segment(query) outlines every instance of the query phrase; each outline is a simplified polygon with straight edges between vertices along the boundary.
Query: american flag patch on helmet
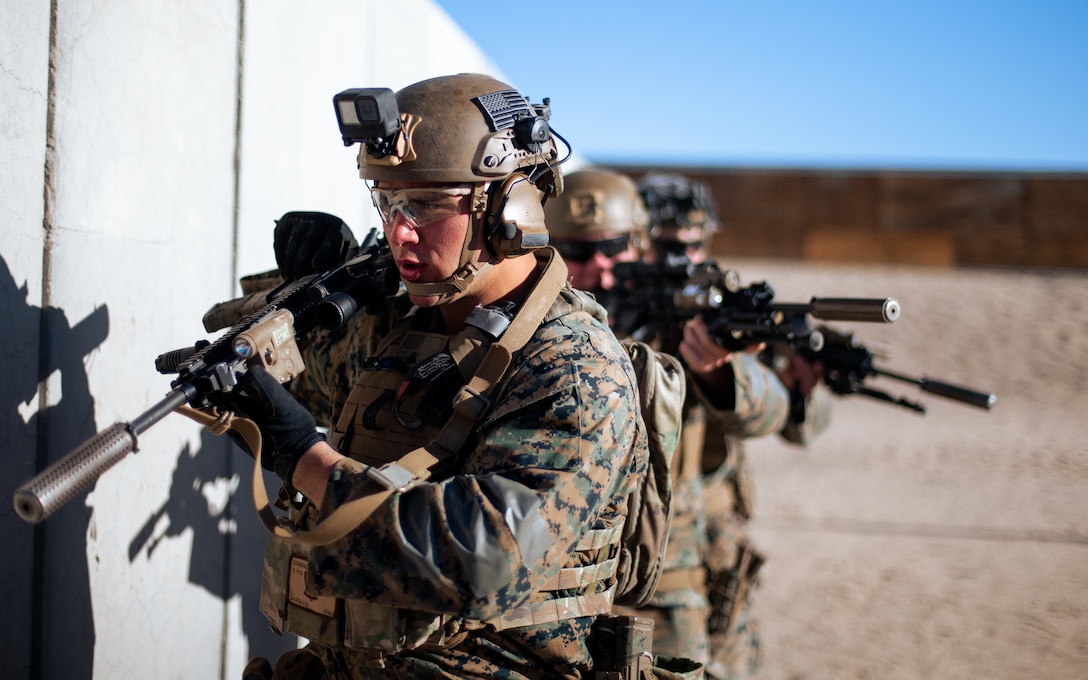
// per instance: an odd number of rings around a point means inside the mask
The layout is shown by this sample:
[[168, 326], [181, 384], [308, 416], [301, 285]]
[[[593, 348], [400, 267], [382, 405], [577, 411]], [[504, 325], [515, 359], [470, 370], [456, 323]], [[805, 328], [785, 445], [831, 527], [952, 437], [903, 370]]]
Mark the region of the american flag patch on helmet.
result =
[[472, 100], [480, 107], [488, 121], [489, 126], [493, 132], [513, 127], [515, 121], [525, 116], [534, 116], [534, 112], [528, 100], [516, 90], [504, 90], [476, 97]]

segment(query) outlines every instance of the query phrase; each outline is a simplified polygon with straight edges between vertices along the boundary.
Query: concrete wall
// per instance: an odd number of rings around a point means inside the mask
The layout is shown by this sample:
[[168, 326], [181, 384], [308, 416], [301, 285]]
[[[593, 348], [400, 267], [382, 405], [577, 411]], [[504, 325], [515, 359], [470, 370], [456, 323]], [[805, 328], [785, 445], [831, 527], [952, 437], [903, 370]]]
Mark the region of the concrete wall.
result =
[[[0, 305], [4, 318], [0, 373], [0, 438], [7, 456], [0, 472], [0, 498], [96, 432], [141, 414], [169, 390], [169, 377], [154, 372], [155, 356], [206, 337], [199, 319], [210, 304], [237, 295], [236, 276], [272, 267], [272, 221], [288, 210], [321, 210], [340, 215], [360, 234], [373, 223], [372, 211], [355, 168], [354, 151], [341, 145], [331, 106], [333, 93], [354, 85], [399, 87], [426, 77], [459, 71], [499, 71], [431, 0], [327, 0], [321, 3], [134, 0], [17, 0], [6, 3], [0, 38]], [[0, 678], [234, 678], [252, 653], [272, 654], [293, 642], [271, 636], [255, 605], [263, 530], [256, 525], [241, 455], [185, 419], [171, 415], [140, 437], [140, 448], [43, 523], [32, 526], [17, 518], [8, 501], [0, 502], [0, 576], [5, 614], [0, 624]], [[727, 225], [716, 246], [737, 255], [955, 264], [1085, 265], [1085, 177], [994, 176], [946, 178], [918, 175], [708, 170]]]
[[[863, 170], [712, 168], [676, 168], [669, 169], [706, 183], [712, 190], [724, 227], [712, 243], [718, 257], [797, 259], [815, 262], [1052, 268], [1088, 268], [1088, 173], [979, 172]], [[616, 168], [636, 178], [661, 167], [625, 166]]]
[[[0, 306], [4, 313], [0, 429], [7, 460], [0, 473], [0, 498], [109, 424], [136, 418], [169, 391], [169, 377], [154, 372], [156, 356], [206, 337], [200, 317], [211, 304], [237, 295], [236, 276], [273, 267], [272, 222], [287, 210], [321, 210], [340, 215], [360, 233], [373, 222], [353, 154], [339, 141], [331, 95], [350, 86], [400, 86], [444, 72], [481, 71], [502, 75], [436, 4], [427, 0], [330, 0], [321, 3], [134, 0], [18, 0], [6, 3], [0, 39]], [[172, 414], [140, 437], [138, 454], [128, 456], [45, 522], [31, 526], [16, 517], [7, 499], [0, 506], [0, 542], [8, 553], [0, 563], [5, 615], [0, 623], [0, 676], [7, 678], [235, 678], [250, 655], [294, 644], [271, 635], [255, 606], [264, 529], [256, 525], [241, 455], [187, 420]]]

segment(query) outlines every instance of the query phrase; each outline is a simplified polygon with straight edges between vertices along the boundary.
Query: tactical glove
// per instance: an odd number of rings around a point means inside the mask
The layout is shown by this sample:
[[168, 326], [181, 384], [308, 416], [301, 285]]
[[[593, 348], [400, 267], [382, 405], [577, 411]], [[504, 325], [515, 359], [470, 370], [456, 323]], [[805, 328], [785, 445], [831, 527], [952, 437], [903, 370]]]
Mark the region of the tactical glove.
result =
[[348, 260], [359, 246], [350, 228], [339, 218], [323, 212], [288, 212], [277, 221], [274, 231], [274, 250], [278, 267], [285, 280], [290, 281], [312, 274], [326, 271]]
[[[282, 479], [289, 482], [298, 459], [312, 446], [320, 441], [325, 441], [325, 436], [317, 431], [314, 417], [292, 397], [285, 387], [262, 366], [257, 365], [250, 368], [239, 380], [239, 384], [229, 393], [217, 393], [216, 400], [221, 410], [229, 410], [256, 423], [262, 434], [261, 464], [266, 469], [273, 471]], [[253, 455], [246, 445], [244, 450]]]

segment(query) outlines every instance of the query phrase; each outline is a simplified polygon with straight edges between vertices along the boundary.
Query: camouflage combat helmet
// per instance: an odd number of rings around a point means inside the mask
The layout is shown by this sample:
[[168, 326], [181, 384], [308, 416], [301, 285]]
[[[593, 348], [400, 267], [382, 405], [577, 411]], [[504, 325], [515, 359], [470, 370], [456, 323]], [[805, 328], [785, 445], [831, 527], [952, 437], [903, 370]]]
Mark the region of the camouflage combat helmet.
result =
[[632, 233], [638, 237], [642, 236], [649, 224], [649, 217], [642, 202], [635, 182], [624, 174], [603, 169], [587, 168], [570, 173], [564, 180], [564, 192], [562, 196], [547, 203], [545, 209], [547, 223], [553, 240], [594, 240], [609, 235]]
[[653, 228], [670, 227], [698, 227], [706, 233], [713, 233], [719, 227], [716, 209], [711, 195], [706, 185], [698, 182], [694, 182], [680, 175], [674, 174], [654, 173], [642, 177], [638, 182], [638, 189], [649, 212]]
[[[464, 289], [482, 268], [506, 258], [519, 256], [548, 245], [542, 202], [563, 190], [557, 138], [548, 125], [549, 112], [548, 99], [536, 106], [506, 83], [483, 74], [459, 74], [429, 79], [410, 85], [395, 93], [383, 88], [345, 90], [333, 97], [345, 144], [361, 142], [358, 163], [360, 177], [379, 186], [383, 182], [430, 182], [471, 185], [471, 219], [458, 270], [445, 281], [433, 283], [406, 283], [410, 292], [420, 295], [439, 295], [442, 301]], [[488, 264], [478, 265], [477, 236], [482, 233], [489, 253]]]

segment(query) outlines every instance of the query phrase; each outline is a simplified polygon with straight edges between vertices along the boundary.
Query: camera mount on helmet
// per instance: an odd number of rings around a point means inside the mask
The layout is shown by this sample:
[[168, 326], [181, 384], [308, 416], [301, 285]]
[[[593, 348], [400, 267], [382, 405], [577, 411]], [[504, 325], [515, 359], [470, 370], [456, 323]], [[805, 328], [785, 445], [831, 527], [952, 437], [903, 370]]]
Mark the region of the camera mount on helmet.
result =
[[345, 146], [350, 146], [357, 142], [365, 144], [369, 153], [379, 157], [395, 154], [397, 135], [401, 129], [401, 118], [398, 108], [395, 93], [390, 88], [352, 88], [334, 95], [334, 105], [338, 123]]
[[[358, 88], [345, 90], [334, 96], [334, 104], [344, 144], [362, 143], [357, 164], [360, 178], [378, 187], [386, 183], [423, 187], [472, 185], [473, 189], [468, 210], [469, 222], [457, 271], [444, 282], [408, 283], [409, 292], [422, 296], [441, 295], [443, 300], [463, 290], [478, 272], [503, 260], [526, 255], [549, 244], [542, 206], [548, 197], [561, 194], [563, 186], [560, 165], [570, 157], [570, 146], [549, 126], [550, 101], [537, 105], [506, 83], [486, 74], [463, 73], [427, 79], [393, 92], [385, 88]], [[568, 153], [561, 159], [560, 140]], [[481, 258], [481, 244], [488, 254]]]

